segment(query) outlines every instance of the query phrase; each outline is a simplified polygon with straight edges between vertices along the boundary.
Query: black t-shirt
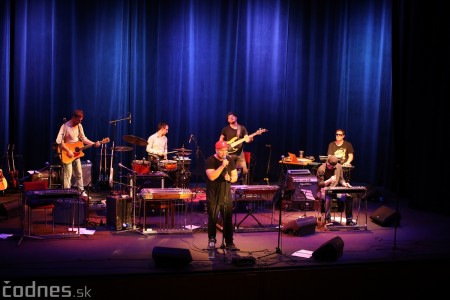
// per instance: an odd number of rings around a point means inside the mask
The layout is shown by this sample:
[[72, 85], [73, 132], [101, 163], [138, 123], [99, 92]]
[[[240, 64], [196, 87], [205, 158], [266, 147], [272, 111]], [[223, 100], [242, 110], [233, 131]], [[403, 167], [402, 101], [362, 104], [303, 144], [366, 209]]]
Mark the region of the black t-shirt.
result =
[[[223, 170], [221, 175], [216, 179], [212, 182], [207, 176], [206, 183], [206, 191], [207, 201], [216, 203], [223, 204], [225, 200], [225, 194], [229, 200], [232, 197], [231, 192], [230, 183], [226, 181], [224, 176], [226, 172], [230, 172], [236, 169], [234, 160], [229, 159], [229, 163], [226, 169]], [[205, 170], [210, 169], [216, 169], [222, 165], [222, 161], [218, 160], [213, 154], [205, 160]]]
[[[234, 129], [229, 125], [222, 129], [221, 135], [225, 136], [224, 137], [224, 140], [228, 142], [234, 138], [233, 142], [237, 140], [241, 139], [246, 135], [248, 135], [248, 132], [245, 126], [241, 125], [237, 125], [240, 126], [240, 133], [238, 137], [237, 130], [238, 129]], [[243, 142], [238, 145], [235, 146], [235, 149], [231, 149], [229, 150], [229, 154], [231, 154], [240, 155], [243, 150], [243, 146], [244, 142]]]

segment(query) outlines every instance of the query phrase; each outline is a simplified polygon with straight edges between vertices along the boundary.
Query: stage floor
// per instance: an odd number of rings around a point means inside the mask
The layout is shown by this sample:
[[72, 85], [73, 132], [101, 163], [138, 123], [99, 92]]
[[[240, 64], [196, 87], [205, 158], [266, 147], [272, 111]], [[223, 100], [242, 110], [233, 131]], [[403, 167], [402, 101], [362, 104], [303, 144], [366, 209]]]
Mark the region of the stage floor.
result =
[[[442, 280], [432, 273], [433, 268], [448, 265], [450, 256], [450, 216], [410, 209], [405, 200], [385, 198], [384, 202], [368, 201], [368, 216], [382, 207], [397, 208], [402, 218], [399, 226], [381, 226], [368, 219], [366, 224], [364, 213], [358, 217], [358, 225], [367, 224], [367, 229], [341, 227], [334, 231], [319, 224], [302, 236], [285, 233], [278, 228], [280, 214], [282, 227], [293, 221], [301, 225], [301, 218], [317, 218], [317, 211], [280, 211], [272, 208], [271, 204], [255, 208], [250, 215], [245, 205], [237, 207], [233, 224], [241, 223], [234, 235], [235, 243], [239, 250], [230, 252], [220, 248], [222, 236], [218, 223], [217, 248], [214, 259], [208, 258], [206, 229], [207, 217], [204, 207], [204, 191], [197, 188], [193, 202], [187, 206], [187, 214], [181, 214], [181, 229], [174, 232], [159, 230], [161, 220], [166, 221], [164, 211], [154, 207], [145, 221], [155, 228], [155, 232], [148, 234], [142, 231], [142, 216], [127, 230], [113, 230], [107, 223], [106, 199], [110, 195], [108, 191], [91, 193], [92, 200], [88, 208], [88, 222], [79, 226], [83, 229], [78, 236], [51, 236], [40, 239], [26, 237], [22, 239], [21, 218], [15, 212], [12, 203], [20, 198], [19, 193], [5, 193], [0, 198], [1, 203], [8, 203], [9, 217], [3, 217], [0, 223], [1, 247], [0, 278], [19, 285], [34, 281], [43, 285], [51, 283], [78, 286], [88, 286], [95, 294], [138, 297], [138, 292], [148, 291], [151, 295], [196, 295], [197, 299], [207, 298], [206, 291], [213, 291], [220, 294], [221, 284], [226, 284], [226, 288], [243, 289], [238, 298], [253, 299], [266, 299], [270, 297], [291, 295], [292, 292], [323, 295], [320, 288], [337, 285], [342, 294], [342, 282], [351, 282], [352, 288], [371, 293], [368, 289], [398, 288], [407, 291], [415, 290], [421, 283], [435, 291], [443, 288]], [[324, 258], [302, 257], [324, 247], [329, 247], [340, 256], [331, 262]], [[47, 234], [51, 228], [51, 222], [36, 224], [35, 232]], [[323, 283], [325, 277], [333, 278], [333, 283]], [[154, 249], [163, 256], [152, 257]], [[168, 267], [161, 263], [175, 262]], [[56, 224], [67, 230], [68, 225]], [[176, 252], [164, 252], [167, 247]], [[340, 222], [338, 212], [335, 221]]]

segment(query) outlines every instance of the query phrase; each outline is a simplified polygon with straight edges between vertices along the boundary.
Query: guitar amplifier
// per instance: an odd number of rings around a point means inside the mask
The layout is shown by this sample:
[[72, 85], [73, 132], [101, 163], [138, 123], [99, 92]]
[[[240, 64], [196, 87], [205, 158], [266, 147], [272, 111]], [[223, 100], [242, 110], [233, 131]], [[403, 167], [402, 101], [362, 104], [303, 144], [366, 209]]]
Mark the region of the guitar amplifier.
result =
[[[148, 174], [142, 175], [136, 175], [136, 187], [140, 188], [164, 188], [165, 180], [165, 179], [167, 175], [165, 173], [157, 171], [155, 171]], [[132, 186], [133, 184], [133, 176], [129, 176], [130, 185]]]
[[[84, 187], [89, 186], [92, 182], [92, 175], [91, 177], [92, 169], [92, 163], [88, 160], [86, 161], [81, 161], [82, 168], [82, 172], [83, 180]], [[71, 181], [71, 186], [73, 187], [77, 187], [77, 179], [73, 172], [73, 175]]]
[[124, 197], [120, 196], [108, 196], [106, 200], [106, 204], [107, 218], [106, 225], [109, 229], [116, 230], [121, 230], [126, 228], [132, 224], [132, 198], [128, 196]]
[[57, 224], [66, 224], [70, 225], [74, 224], [74, 226], [82, 225], [86, 223], [86, 202], [84, 199], [72, 198], [59, 198], [54, 201], [54, 222]]

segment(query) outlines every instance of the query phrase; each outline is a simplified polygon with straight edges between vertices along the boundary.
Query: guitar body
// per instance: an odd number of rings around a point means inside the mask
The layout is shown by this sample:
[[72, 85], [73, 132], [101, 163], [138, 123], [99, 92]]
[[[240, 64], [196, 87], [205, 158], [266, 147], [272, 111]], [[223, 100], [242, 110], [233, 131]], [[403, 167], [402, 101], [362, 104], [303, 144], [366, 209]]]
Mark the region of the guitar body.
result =
[[[83, 157], [85, 155], [83, 151], [84, 150], [89, 148], [93, 146], [93, 144], [84, 146], [83, 142], [79, 141], [78, 142], [65, 144], [65, 146], [70, 149], [69, 150], [73, 152], [74, 156], [73, 157], [69, 157], [66, 151], [63, 148], [61, 155], [61, 159], [63, 163], [68, 164], [74, 161], [75, 159]], [[101, 141], [99, 141], [101, 145], [102, 144], [107, 143], [109, 142], [109, 138], [105, 138]]]
[[3, 176], [3, 172], [0, 168], [0, 191], [2, 191], [6, 189], [7, 187], [7, 181], [5, 177]]
[[66, 147], [70, 149], [73, 153], [74, 155], [73, 157], [69, 157], [67, 153], [67, 151], [63, 150], [61, 154], [61, 159], [63, 163], [68, 164], [72, 162], [76, 159], [84, 156], [85, 155], [83, 151], [83, 144], [80, 140], [79, 142], [72, 143], [70, 144], [66, 144]]

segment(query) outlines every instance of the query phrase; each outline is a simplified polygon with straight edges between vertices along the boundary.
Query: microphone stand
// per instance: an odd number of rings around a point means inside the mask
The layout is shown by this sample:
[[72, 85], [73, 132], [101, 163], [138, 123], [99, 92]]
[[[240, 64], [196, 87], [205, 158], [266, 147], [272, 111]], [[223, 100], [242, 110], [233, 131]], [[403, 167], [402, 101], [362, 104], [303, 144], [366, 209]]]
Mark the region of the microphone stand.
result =
[[136, 231], [140, 233], [142, 233], [137, 230], [136, 223], [136, 176], [137, 172], [125, 166], [121, 163], [117, 164], [122, 168], [126, 169], [126, 170], [132, 174], [133, 180], [132, 178], [133, 182], [132, 185], [130, 187], [132, 190], [132, 203], [133, 217], [132, 231]]
[[[126, 121], [130, 120], [131, 115], [130, 117], [122, 118], [118, 119], [109, 121], [109, 124], [113, 124], [114, 125], [113, 129], [112, 140], [111, 138], [112, 144], [111, 158], [110, 165], [109, 185], [110, 189], [114, 187], [113, 182], [114, 184], [114, 170], [113, 166], [114, 154], [115, 154], [114, 149], [116, 137], [117, 127], [117, 123], [121, 121]], [[120, 181], [121, 184], [121, 177], [119, 177]]]
[[[277, 246], [275, 250], [275, 252], [259, 257], [258, 259], [269, 256], [275, 254], [282, 255], [292, 260], [295, 260], [290, 257], [282, 253], [281, 246], [281, 234], [282, 214], [282, 201], [284, 197], [284, 191], [286, 187], [287, 181], [287, 174], [283, 171], [283, 167], [281, 168], [280, 181], [281, 182], [282, 175], [283, 177], [284, 175], [284, 180], [283, 180], [281, 185], [280, 186], [281, 191], [279, 207], [279, 212], [278, 233], [278, 241]], [[283, 158], [282, 156], [282, 160], [283, 162]]]
[[268, 145], [269, 151], [268, 161], [266, 171], [266, 178], [265, 176], [264, 181], [266, 181], [267, 185], [269, 185], [269, 178], [268, 174], [269, 174], [271, 158], [272, 148], [270, 145]]

